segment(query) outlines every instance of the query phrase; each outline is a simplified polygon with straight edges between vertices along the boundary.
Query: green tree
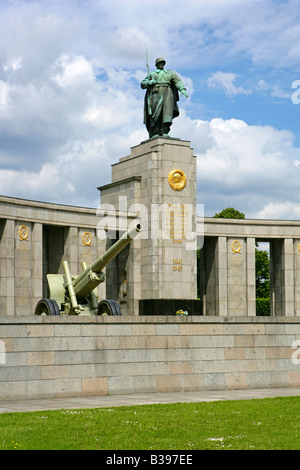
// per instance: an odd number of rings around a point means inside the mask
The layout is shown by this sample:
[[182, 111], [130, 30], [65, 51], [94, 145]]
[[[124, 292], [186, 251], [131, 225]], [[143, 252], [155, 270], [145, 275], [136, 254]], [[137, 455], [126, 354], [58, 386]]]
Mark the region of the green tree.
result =
[[217, 218], [222, 218], [239, 219], [243, 219], [245, 218], [245, 214], [231, 207], [227, 207], [229, 208], [224, 209], [219, 213], [217, 213], [212, 217]]
[[255, 255], [256, 275], [256, 293], [257, 297], [261, 298], [265, 298], [269, 296], [270, 290], [270, 266], [269, 255], [267, 251], [263, 251], [256, 248], [255, 252], [256, 256]]
[[266, 316], [270, 315], [270, 262], [269, 255], [267, 251], [260, 250], [256, 248], [255, 253], [256, 280], [256, 316]]

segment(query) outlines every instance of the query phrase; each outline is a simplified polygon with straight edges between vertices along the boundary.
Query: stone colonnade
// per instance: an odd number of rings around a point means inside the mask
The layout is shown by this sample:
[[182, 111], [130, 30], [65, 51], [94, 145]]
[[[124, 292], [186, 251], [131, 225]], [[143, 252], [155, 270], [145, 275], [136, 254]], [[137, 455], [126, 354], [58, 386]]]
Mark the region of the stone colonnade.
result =
[[[101, 192], [101, 205], [98, 209], [61, 205], [0, 196], [0, 316], [33, 315], [36, 302], [48, 296], [46, 273], [63, 274], [62, 262], [68, 260], [72, 275], [80, 274], [82, 260], [89, 265], [111, 245], [128, 227], [131, 222], [138, 219], [144, 224], [144, 232], [106, 268], [106, 282], [99, 286], [100, 299], [115, 299], [120, 303], [123, 315], [174, 315], [178, 308], [187, 309], [190, 315], [219, 316], [244, 316], [252, 317], [256, 315], [255, 288], [255, 242], [268, 242], [270, 246], [271, 272], [271, 316], [300, 316], [300, 221], [291, 221], [201, 218], [196, 203], [196, 159], [188, 141], [160, 138], [146, 141], [132, 148], [130, 154], [112, 165], [112, 182], [99, 188]], [[200, 301], [197, 297], [197, 269], [196, 258], [197, 246], [201, 248], [199, 280], [200, 284]], [[157, 228], [163, 222], [162, 230]]]
[[[105, 250], [105, 240], [99, 240], [96, 235], [97, 219], [96, 209], [83, 208], [25, 200], [0, 196], [0, 316], [6, 316], [33, 315], [36, 304], [42, 298], [48, 298], [48, 288], [46, 280], [46, 273], [63, 273], [62, 261], [68, 260], [71, 273], [75, 275], [82, 271], [81, 262], [92, 263], [99, 253]], [[100, 294], [105, 292], [105, 286], [100, 286]]]
[[[300, 221], [289, 221], [233, 219], [206, 218], [204, 222], [205, 231], [204, 243], [200, 253], [200, 293], [203, 315], [256, 316], [255, 301], [256, 296], [255, 287], [255, 252], [256, 242], [269, 242], [270, 262], [270, 278], [271, 316], [300, 316]], [[204, 221], [198, 220], [198, 226]]]

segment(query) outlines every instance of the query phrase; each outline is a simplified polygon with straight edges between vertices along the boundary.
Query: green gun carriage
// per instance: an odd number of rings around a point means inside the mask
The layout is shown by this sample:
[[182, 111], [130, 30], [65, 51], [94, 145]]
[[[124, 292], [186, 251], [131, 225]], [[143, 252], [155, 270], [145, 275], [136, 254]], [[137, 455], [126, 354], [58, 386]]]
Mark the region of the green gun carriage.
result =
[[114, 300], [103, 300], [99, 301], [96, 287], [101, 283], [105, 281], [105, 275], [102, 271], [104, 267], [126, 247], [138, 234], [142, 229], [142, 224], [136, 224], [123, 234], [121, 238], [96, 260], [89, 266], [84, 262], [82, 262], [83, 273], [75, 276], [70, 273], [69, 265], [67, 261], [63, 261], [64, 274], [47, 274], [47, 278], [50, 295], [50, 299], [42, 299], [37, 303], [34, 314], [37, 315], [121, 315], [120, 305]]

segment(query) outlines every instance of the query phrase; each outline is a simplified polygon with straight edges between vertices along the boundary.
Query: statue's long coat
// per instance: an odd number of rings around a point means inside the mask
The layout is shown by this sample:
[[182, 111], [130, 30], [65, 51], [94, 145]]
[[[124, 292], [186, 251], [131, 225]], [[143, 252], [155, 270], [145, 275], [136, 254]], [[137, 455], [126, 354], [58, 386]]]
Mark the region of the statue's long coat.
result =
[[[144, 123], [149, 133], [150, 125], [153, 126], [160, 118], [162, 122], [172, 123], [172, 120], [179, 115], [179, 110], [177, 102], [179, 101], [179, 95], [177, 86], [184, 86], [181, 80], [176, 73], [171, 70], [167, 70], [164, 76], [169, 83], [169, 87], [159, 82], [155, 85], [147, 88], [144, 103]], [[152, 72], [149, 76], [155, 78], [156, 72]]]

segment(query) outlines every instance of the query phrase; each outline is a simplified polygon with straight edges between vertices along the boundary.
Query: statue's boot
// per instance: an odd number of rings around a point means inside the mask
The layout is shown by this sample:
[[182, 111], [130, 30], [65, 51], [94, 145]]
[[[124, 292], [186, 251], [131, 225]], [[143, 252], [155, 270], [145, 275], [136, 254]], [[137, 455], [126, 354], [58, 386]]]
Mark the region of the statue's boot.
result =
[[168, 135], [170, 131], [171, 123], [165, 122], [167, 123], [163, 123], [162, 128], [162, 135], [163, 137], [168, 136]]

